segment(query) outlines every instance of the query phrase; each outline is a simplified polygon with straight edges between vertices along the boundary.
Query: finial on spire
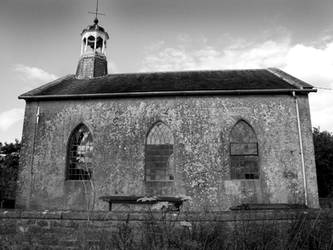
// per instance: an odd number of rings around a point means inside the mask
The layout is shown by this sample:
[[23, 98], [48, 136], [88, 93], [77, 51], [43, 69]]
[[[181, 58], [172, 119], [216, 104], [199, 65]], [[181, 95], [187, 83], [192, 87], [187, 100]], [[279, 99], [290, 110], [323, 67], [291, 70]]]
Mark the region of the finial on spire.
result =
[[95, 12], [90, 11], [87, 13], [94, 14], [95, 16], [94, 22], [97, 26], [98, 22], [98, 15], [102, 15], [106, 16], [105, 15], [104, 13], [99, 13], [98, 11], [99, 3], [98, 5], [99, 1], [97, 0], [96, 3], [96, 8]]

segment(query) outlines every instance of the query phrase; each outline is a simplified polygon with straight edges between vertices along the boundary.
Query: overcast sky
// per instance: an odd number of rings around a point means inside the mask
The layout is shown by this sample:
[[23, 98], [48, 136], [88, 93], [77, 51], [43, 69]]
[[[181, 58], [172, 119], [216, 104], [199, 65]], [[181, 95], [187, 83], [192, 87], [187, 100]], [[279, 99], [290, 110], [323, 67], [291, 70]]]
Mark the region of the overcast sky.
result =
[[[333, 88], [333, 0], [159, 0], [100, 0], [100, 11], [107, 15], [100, 17], [100, 24], [109, 32], [108, 51], [109, 71], [116, 73], [151, 71], [246, 68], [258, 68], [277, 67], [317, 87], [326, 88]], [[0, 65], [1, 84], [2, 88], [0, 112], [0, 142], [10, 142], [21, 138], [25, 102], [16, 98], [20, 94], [64, 75], [75, 73], [80, 51], [80, 33], [88, 24], [92, 24], [93, 16], [87, 12], [95, 9], [95, 0], [0, 0], [0, 46], [1, 50]], [[310, 95], [310, 100], [313, 126], [333, 132], [333, 91], [321, 90], [317, 93]]]

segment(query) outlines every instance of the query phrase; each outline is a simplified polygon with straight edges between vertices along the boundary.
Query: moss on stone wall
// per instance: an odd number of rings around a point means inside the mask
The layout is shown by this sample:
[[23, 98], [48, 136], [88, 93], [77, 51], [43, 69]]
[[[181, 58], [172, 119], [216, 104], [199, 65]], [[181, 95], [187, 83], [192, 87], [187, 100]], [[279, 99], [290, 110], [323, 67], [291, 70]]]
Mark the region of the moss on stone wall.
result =
[[[174, 137], [173, 158], [175, 169], [173, 188], [175, 194], [192, 196], [192, 200], [189, 205], [192, 209], [221, 211], [245, 202], [270, 203], [304, 203], [304, 190], [296, 112], [294, 98], [288, 95], [264, 95], [252, 96], [173, 97], [101, 99], [93, 100], [75, 100], [27, 102], [23, 134], [23, 143], [18, 200], [19, 206], [40, 209], [85, 209], [108, 210], [108, 205], [97, 198], [106, 195], [146, 195], [148, 187], [145, 178], [145, 145], [147, 134], [152, 125], [159, 121], [164, 122], [170, 129]], [[258, 143], [258, 162], [260, 178], [255, 180], [231, 179], [230, 148], [230, 133], [233, 126], [241, 119], [251, 125], [257, 137]], [[92, 179], [88, 182], [65, 181], [67, 144], [69, 137], [75, 127], [83, 122], [92, 133], [94, 145], [92, 173]], [[307, 96], [299, 96], [301, 125], [308, 187], [309, 207], [318, 207], [318, 200], [312, 136]], [[35, 117], [39, 104], [40, 118], [37, 125]]]

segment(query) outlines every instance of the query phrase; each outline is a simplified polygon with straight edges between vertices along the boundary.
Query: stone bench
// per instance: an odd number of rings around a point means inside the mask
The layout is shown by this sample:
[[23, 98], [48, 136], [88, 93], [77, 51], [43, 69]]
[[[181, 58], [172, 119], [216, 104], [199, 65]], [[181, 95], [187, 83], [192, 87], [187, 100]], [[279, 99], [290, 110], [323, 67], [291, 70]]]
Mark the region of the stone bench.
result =
[[183, 203], [184, 199], [180, 197], [166, 196], [155, 196], [151, 197], [143, 196], [130, 196], [114, 195], [112, 196], [103, 196], [98, 198], [102, 200], [103, 201], [108, 202], [109, 206], [109, 211], [112, 211], [112, 204], [134, 204], [138, 205], [149, 204], [155, 204], [159, 202], [167, 202], [172, 203], [175, 207], [178, 212], [180, 208], [180, 207]]

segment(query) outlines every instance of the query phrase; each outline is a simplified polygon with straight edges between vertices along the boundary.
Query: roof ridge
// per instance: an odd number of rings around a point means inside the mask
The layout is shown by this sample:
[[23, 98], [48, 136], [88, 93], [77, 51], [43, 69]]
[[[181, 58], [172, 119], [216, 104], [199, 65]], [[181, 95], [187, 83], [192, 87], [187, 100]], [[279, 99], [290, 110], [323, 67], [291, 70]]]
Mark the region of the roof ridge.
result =
[[[214, 72], [218, 72], [237, 71], [254, 71], [265, 70], [267, 69], [256, 68], [254, 69], [228, 69], [210, 70], [188, 70], [170, 71], [160, 71], [142, 72], [136, 72], [118, 73], [110, 74], [106, 75], [108, 78], [108, 76], [123, 75], [129, 75], [148, 74], [165, 74], [176, 73], [174, 74], [181, 73], [195, 73]], [[104, 77], [106, 77], [105, 76], [101, 76]]]

